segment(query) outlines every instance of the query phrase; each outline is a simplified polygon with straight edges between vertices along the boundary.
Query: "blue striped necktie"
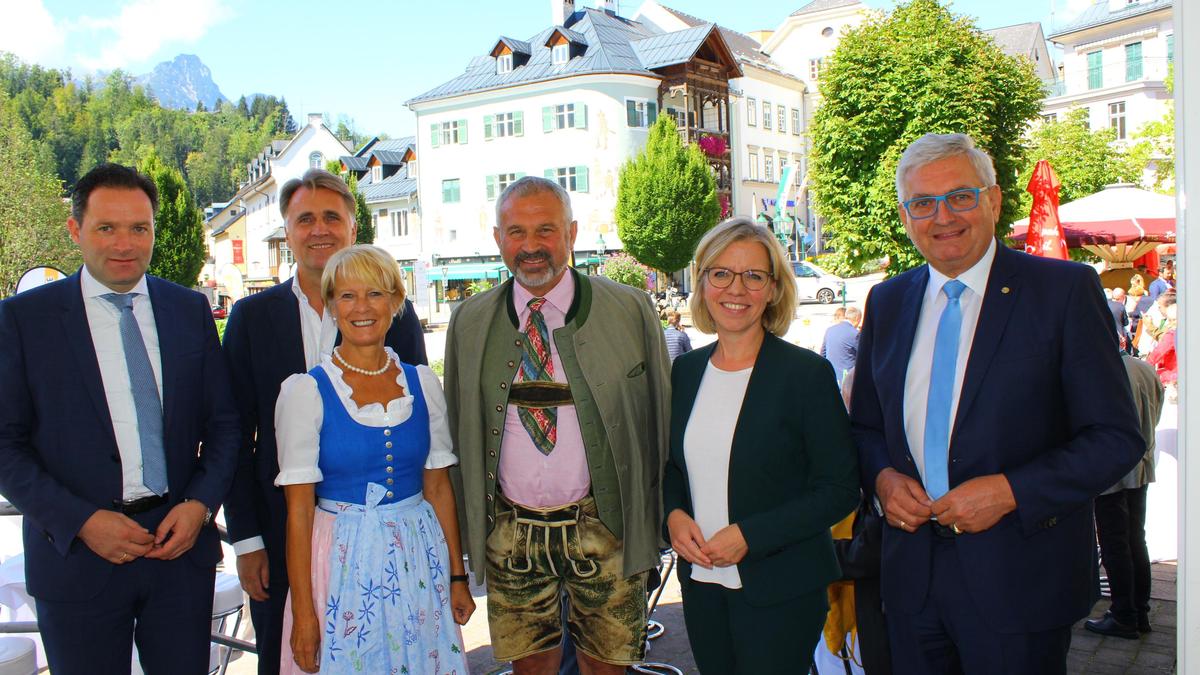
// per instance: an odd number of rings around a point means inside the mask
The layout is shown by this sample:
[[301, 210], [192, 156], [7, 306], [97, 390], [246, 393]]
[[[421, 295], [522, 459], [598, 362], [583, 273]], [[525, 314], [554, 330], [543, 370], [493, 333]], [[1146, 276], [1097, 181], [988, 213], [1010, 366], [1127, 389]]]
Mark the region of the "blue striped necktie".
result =
[[960, 297], [966, 286], [960, 281], [953, 279], [946, 282], [942, 288], [947, 298], [947, 303], [939, 319], [932, 361], [924, 433], [924, 469], [925, 489], [930, 498], [936, 500], [948, 492], [948, 448], [951, 426], [950, 419], [962, 322]]
[[161, 496], [167, 493], [167, 474], [163, 442], [163, 412], [157, 384], [140, 329], [133, 311], [133, 294], [110, 293], [101, 296], [120, 310], [119, 326], [135, 408], [142, 458], [143, 484], [157, 495]]

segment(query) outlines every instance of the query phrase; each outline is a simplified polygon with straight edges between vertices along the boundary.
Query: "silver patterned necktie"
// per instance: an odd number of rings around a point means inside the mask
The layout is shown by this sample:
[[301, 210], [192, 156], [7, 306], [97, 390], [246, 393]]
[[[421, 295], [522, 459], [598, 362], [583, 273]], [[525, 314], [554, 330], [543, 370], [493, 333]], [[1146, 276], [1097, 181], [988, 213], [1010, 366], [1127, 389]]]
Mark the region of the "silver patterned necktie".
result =
[[142, 458], [143, 485], [160, 497], [168, 492], [167, 474], [163, 442], [163, 412], [157, 384], [140, 329], [133, 311], [133, 294], [108, 293], [101, 296], [120, 310], [119, 326], [135, 408]]

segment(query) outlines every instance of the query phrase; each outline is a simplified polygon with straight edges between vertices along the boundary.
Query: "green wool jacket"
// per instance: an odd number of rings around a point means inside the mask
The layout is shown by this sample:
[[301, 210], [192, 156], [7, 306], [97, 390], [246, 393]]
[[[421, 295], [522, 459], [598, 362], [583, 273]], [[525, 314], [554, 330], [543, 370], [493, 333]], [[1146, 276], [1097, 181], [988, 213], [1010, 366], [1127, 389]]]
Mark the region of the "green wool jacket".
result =
[[[716, 342], [676, 358], [672, 374], [672, 426], [670, 454], [664, 477], [664, 509], [668, 516], [676, 508], [693, 515], [692, 503], [699, 500], [727, 500], [730, 523], [739, 525], [749, 551], [737, 566], [746, 602], [753, 606], [767, 606], [789, 601], [838, 579], [840, 574], [829, 529], [855, 509], [859, 499], [857, 453], [850, 435], [849, 420], [828, 360], [767, 333], [758, 353], [743, 400], [729, 400], [729, 404], [741, 406], [731, 446], [727, 492], [720, 494], [694, 494], [689, 484], [683, 439], [703, 376]], [[679, 558], [678, 575], [682, 586], [690, 584], [691, 564]]]
[[[574, 271], [577, 292], [564, 327], [552, 332], [554, 341], [574, 398], [600, 520], [624, 543], [623, 568], [626, 577], [650, 568], [659, 560], [661, 512], [661, 479], [668, 446], [669, 422], [669, 361], [661, 327], [646, 294], [603, 278], [585, 276]], [[452, 470], [464, 551], [468, 554], [470, 568], [479, 580], [484, 579], [486, 539], [494, 524], [498, 466], [509, 391], [521, 359], [521, 334], [512, 302], [512, 279], [499, 287], [469, 298], [454, 311], [448, 328], [444, 378], [451, 434], [459, 465]]]

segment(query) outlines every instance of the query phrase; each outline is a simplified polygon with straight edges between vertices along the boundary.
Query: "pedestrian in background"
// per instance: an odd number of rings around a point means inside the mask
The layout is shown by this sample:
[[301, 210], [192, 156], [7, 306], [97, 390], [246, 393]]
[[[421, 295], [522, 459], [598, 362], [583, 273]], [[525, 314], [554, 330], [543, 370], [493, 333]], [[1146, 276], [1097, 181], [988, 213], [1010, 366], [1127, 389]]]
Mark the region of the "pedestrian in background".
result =
[[672, 361], [682, 354], [692, 350], [690, 338], [683, 330], [681, 323], [682, 315], [677, 311], [668, 311], [667, 316], [667, 325], [664, 329], [664, 335], [667, 345], [668, 355]]

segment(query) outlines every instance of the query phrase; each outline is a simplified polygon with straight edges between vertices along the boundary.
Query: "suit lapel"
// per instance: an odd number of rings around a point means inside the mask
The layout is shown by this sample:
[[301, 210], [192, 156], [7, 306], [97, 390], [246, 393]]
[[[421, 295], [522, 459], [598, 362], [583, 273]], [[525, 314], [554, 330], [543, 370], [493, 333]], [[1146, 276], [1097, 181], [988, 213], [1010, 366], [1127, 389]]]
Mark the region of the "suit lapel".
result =
[[163, 427], [164, 433], [173, 428], [172, 422], [175, 403], [174, 386], [181, 347], [181, 340], [175, 339], [176, 331], [181, 326], [178, 308], [176, 304], [161, 298], [162, 286], [158, 279], [147, 276], [147, 286], [158, 338], [162, 384]]
[[269, 311], [274, 337], [273, 347], [278, 350], [278, 357], [289, 373], [304, 373], [308, 370], [304, 352], [304, 347], [298, 301], [291, 288], [293, 281], [290, 279], [265, 292], [273, 293]]
[[768, 427], [758, 421], [765, 414], [777, 410], [774, 398], [781, 389], [771, 386], [775, 373], [770, 366], [779, 362], [776, 353], [781, 339], [770, 333], [766, 333], [753, 367], [739, 411], [731, 444], [729, 463], [727, 503], [732, 518], [733, 496], [739, 473], [738, 468], [743, 461], [758, 462], [756, 455], [762, 452], [760, 442], [762, 430]]
[[716, 344], [715, 342], [695, 350], [703, 354], [703, 358], [693, 358], [688, 361], [695, 361], [695, 366], [681, 368], [675, 384], [680, 398], [677, 409], [689, 411], [687, 415], [672, 415], [672, 438], [678, 441], [672, 445], [671, 451], [675, 454], [675, 461], [682, 467], [686, 466], [683, 448], [683, 437], [694, 406], [699, 387]]
[[889, 341], [887, 336], [876, 336], [876, 341], [887, 340], [891, 343], [891, 352], [886, 358], [886, 366], [882, 370], [882, 377], [876, 379], [899, 383], [899, 387], [895, 389], [896, 395], [889, 400], [885, 416], [888, 425], [893, 425], [892, 437], [902, 439], [904, 443], [903, 451], [907, 454], [911, 454], [904, 428], [904, 394], [906, 386], [907, 371], [915, 338], [915, 333], [929, 279], [928, 265], [914, 273], [908, 287], [904, 290], [892, 337]]
[[990, 273], [965, 372], [951, 438], [951, 442], [979, 390], [997, 349], [1016, 303], [1019, 282], [1014, 264], [1016, 254], [997, 242], [997, 249]]
[[75, 360], [76, 370], [80, 376], [80, 384], [86, 389], [95, 409], [96, 415], [104, 434], [115, 448], [116, 441], [101, 374], [82, 296], [80, 276], [78, 271], [71, 279], [71, 283], [63, 287], [64, 293], [61, 318], [64, 332]]

